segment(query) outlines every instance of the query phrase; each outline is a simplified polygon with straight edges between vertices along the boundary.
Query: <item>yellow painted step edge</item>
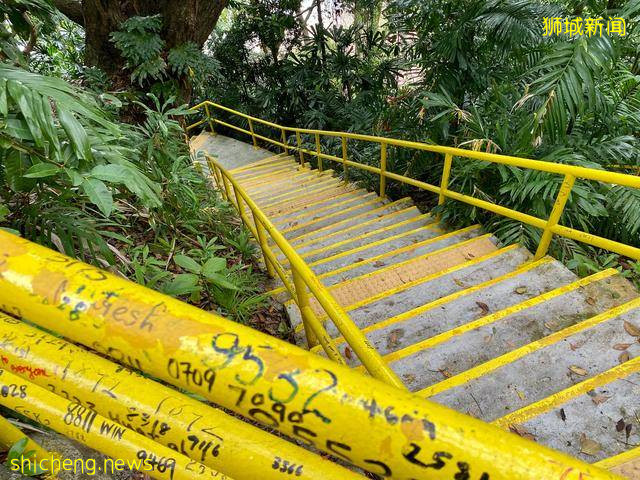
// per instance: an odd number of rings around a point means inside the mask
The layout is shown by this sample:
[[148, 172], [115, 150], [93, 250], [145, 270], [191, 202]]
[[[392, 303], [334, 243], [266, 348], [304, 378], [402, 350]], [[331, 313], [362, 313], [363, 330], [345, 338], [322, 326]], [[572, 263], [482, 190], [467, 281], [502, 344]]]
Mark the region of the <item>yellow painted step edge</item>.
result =
[[519, 359], [544, 347], [552, 345], [571, 335], [581, 332], [636, 308], [640, 307], [640, 298], [638, 298], [595, 316], [530, 343], [452, 377], [421, 390], [415, 394], [428, 398], [449, 389], [459, 386]]
[[473, 321], [413, 344], [407, 347], [385, 355], [383, 359], [388, 363], [394, 362], [447, 341], [454, 337], [470, 331], [490, 324], [524, 310], [528, 309], [565, 294], [618, 273], [616, 269], [608, 269], [544, 293], [480, 318]]
[[[549, 257], [545, 257], [537, 261], [529, 262], [512, 271], [484, 282], [456, 292], [402, 313], [372, 325], [366, 327], [362, 329], [362, 333], [367, 333], [381, 329], [400, 322], [465, 296], [515, 277], [521, 274], [534, 269], [544, 264], [552, 262], [553, 258]], [[344, 341], [343, 336], [333, 340], [337, 346]]]
[[640, 357], [636, 357], [612, 368], [608, 370], [533, 403], [493, 421], [492, 423], [502, 428], [509, 428], [510, 425], [523, 423], [531, 419], [547, 412], [565, 403], [594, 389], [624, 378], [634, 373], [640, 372]]
[[[302, 211], [306, 211], [312, 207], [324, 203], [331, 200], [326, 198], [309, 204], [305, 204], [301, 206], [283, 214], [273, 218], [278, 218], [285, 217], [290, 214]], [[351, 191], [347, 191], [332, 198], [337, 199], [343, 198], [350, 195], [356, 195], [352, 198], [360, 198], [365, 197], [368, 192], [364, 189], [359, 189]], [[280, 259], [287, 258], [283, 256], [278, 258]], [[282, 221], [279, 221], [278, 224], [282, 224]]]
[[[366, 194], [353, 196], [345, 200], [344, 197], [347, 196], [352, 195], [352, 192], [346, 192], [330, 199], [325, 199], [316, 203], [325, 203], [334, 200], [338, 200], [338, 202], [329, 204], [327, 206], [316, 209], [309, 209], [309, 205], [305, 205], [305, 212], [291, 217], [287, 214], [283, 216], [289, 217], [284, 220], [277, 221], [273, 220], [272, 221], [276, 227], [313, 215], [327, 211], [337, 207], [340, 207], [347, 204], [369, 198], [378, 195], [374, 192], [367, 192]], [[362, 191], [366, 193], [366, 190]]]
[[[234, 168], [229, 170], [230, 173], [236, 173], [251, 169], [268, 163], [277, 161], [277, 159], [285, 158], [288, 155], [281, 153], [257, 161], [249, 164]], [[291, 157], [290, 155], [287, 157]]]
[[371, 200], [364, 202], [360, 203], [357, 205], [347, 208], [337, 212], [334, 212], [325, 216], [321, 217], [302, 223], [296, 225], [280, 231], [284, 234], [294, 232], [301, 229], [321, 222], [328, 219], [355, 211], [367, 206], [373, 205], [382, 202], [377, 196]]

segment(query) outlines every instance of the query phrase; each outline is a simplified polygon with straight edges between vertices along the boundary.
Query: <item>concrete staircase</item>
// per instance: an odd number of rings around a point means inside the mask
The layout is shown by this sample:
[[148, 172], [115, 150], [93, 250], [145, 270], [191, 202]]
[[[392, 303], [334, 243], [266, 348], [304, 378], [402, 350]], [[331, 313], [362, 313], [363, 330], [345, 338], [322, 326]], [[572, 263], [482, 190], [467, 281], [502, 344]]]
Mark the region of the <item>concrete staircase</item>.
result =
[[[444, 229], [431, 214], [420, 212], [408, 197], [390, 202], [333, 176], [331, 171], [320, 172], [302, 167], [291, 156], [277, 155], [234, 169], [231, 173], [306, 261], [411, 391], [591, 463], [596, 462], [630, 478], [640, 478], [635, 459], [640, 453], [640, 299], [637, 290], [615, 270], [606, 270], [580, 279], [559, 262], [549, 256], [533, 262], [531, 253], [519, 245], [503, 245], [477, 225], [454, 231]], [[306, 343], [298, 310], [281, 286], [276, 285], [272, 293], [285, 301], [300, 345]], [[358, 360], [330, 321], [324, 323], [350, 367], [361, 369]], [[318, 316], [325, 315], [317, 303], [312, 305]], [[280, 262], [287, 268], [286, 257], [279, 255]]]

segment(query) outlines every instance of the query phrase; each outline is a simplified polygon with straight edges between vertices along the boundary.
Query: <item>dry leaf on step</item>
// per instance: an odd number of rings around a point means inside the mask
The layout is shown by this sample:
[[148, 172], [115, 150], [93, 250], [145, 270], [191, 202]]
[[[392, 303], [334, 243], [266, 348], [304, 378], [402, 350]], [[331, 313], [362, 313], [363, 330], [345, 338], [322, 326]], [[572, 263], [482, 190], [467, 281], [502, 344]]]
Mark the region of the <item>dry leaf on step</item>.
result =
[[347, 346], [345, 346], [344, 353], [345, 353], [345, 357], [349, 360], [353, 359], [352, 358], [352, 354], [351, 349]]
[[621, 353], [618, 358], [619, 362], [620, 363], [624, 363], [630, 360], [630, 356], [629, 352], [625, 351]]
[[589, 373], [583, 368], [575, 365], [571, 365], [569, 368], [570, 371], [578, 375], [583, 376], [585, 376]]
[[612, 397], [600, 394], [595, 394], [591, 399], [595, 405], [599, 405], [603, 403], [604, 403]]
[[640, 328], [639, 328], [633, 324], [625, 320], [624, 324], [624, 328], [627, 333], [632, 336], [636, 337], [640, 337]]
[[489, 312], [489, 308], [487, 304], [482, 302], [476, 301], [477, 306], [481, 309], [483, 314], [485, 315]]
[[627, 343], [618, 343], [613, 346], [613, 349], [621, 351], [627, 350], [631, 344]]
[[452, 375], [448, 370], [444, 369], [440, 369], [439, 372], [446, 378], [450, 378]]
[[521, 295], [527, 293], [527, 287], [523, 286], [520, 286], [515, 289], [515, 293]]
[[454, 278], [453, 280], [455, 284], [463, 288], [466, 288], [466, 284], [460, 280]]
[[581, 453], [588, 455], [593, 456], [597, 455], [602, 449], [601, 445], [597, 442], [589, 438], [583, 433], [580, 438], [580, 443]]
[[625, 428], [626, 424], [623, 418], [621, 418], [616, 424], [616, 431], [618, 432], [622, 432]]
[[379, 268], [385, 266], [385, 263], [381, 261], [377, 261], [373, 263], [373, 265], [374, 267]]
[[515, 424], [510, 424], [509, 426], [509, 430], [513, 433], [514, 433], [524, 438], [526, 438], [530, 440], [535, 440], [535, 436], [521, 425]]
[[595, 305], [596, 301], [593, 297], [587, 297], [585, 302], [592, 306]]

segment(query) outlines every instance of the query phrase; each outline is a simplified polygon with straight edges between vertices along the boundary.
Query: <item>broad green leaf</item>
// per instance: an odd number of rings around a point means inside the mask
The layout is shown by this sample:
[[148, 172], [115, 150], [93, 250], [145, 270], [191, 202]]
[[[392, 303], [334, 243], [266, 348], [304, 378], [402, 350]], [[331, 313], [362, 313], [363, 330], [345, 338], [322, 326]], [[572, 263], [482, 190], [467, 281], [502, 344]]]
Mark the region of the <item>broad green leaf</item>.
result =
[[40, 100], [38, 96], [33, 94], [33, 92], [23, 86], [21, 82], [13, 81], [7, 81], [7, 88], [10, 95], [19, 109], [32, 135], [36, 145], [43, 146], [44, 139], [39, 124], [36, 112], [34, 110], [33, 102], [39, 102]]
[[124, 183], [128, 181], [132, 175], [132, 174], [128, 168], [124, 166], [116, 164], [110, 164], [108, 165], [99, 165], [93, 168], [90, 173], [91, 177], [113, 183]]
[[92, 158], [91, 148], [87, 134], [83, 126], [78, 121], [73, 114], [63, 109], [59, 109], [58, 114], [60, 122], [68, 137], [78, 157], [87, 160], [91, 160]]
[[203, 275], [208, 278], [210, 274], [214, 274], [226, 268], [226, 261], [224, 258], [216, 257], [212, 257], [203, 265], [202, 270]]
[[212, 273], [207, 276], [209, 282], [224, 288], [231, 290], [238, 290], [238, 287], [227, 280], [223, 275], [216, 273]]
[[180, 274], [175, 276], [173, 280], [164, 287], [164, 292], [171, 295], [182, 295], [190, 293], [199, 287], [197, 287], [198, 280], [198, 276], [193, 274]]
[[62, 170], [57, 165], [50, 163], [39, 163], [30, 167], [27, 171], [24, 176], [27, 178], [43, 178], [53, 176], [60, 172]]
[[179, 254], [174, 257], [174, 262], [181, 267], [193, 273], [200, 274], [203, 268], [192, 258], [188, 256]]
[[105, 216], [109, 216], [113, 209], [113, 200], [111, 192], [101, 180], [91, 178], [83, 179], [82, 187], [91, 202], [95, 204]]
[[71, 181], [73, 186], [76, 187], [81, 185], [84, 179], [76, 170], [70, 168], [66, 168], [65, 171], [69, 177]]

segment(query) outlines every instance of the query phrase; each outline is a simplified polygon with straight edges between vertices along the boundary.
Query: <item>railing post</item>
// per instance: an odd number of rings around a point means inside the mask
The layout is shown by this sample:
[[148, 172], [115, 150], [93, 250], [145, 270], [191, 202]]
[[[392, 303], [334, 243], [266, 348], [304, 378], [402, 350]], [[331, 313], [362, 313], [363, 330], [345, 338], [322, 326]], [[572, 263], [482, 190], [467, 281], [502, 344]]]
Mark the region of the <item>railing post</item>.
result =
[[302, 145], [300, 132], [296, 130], [296, 138], [300, 161], [301, 167], [304, 167], [305, 163], [304, 158], [304, 154], [302, 150]]
[[253, 145], [254, 149], [257, 149], [258, 148], [257, 141], [254, 130], [253, 123], [252, 119], [250, 118], [249, 117], [248, 122], [252, 138]]
[[446, 199], [445, 191], [449, 188], [448, 187], [452, 165], [452, 160], [453, 158], [452, 154], [446, 153], [443, 171], [441, 182], [439, 198], [438, 205], [441, 205], [445, 203]]
[[229, 182], [226, 176], [221, 172], [221, 174], [224, 186], [224, 189], [226, 193], [226, 197], [227, 201], [233, 205], [234, 204], [233, 199], [231, 193]]
[[281, 135], [283, 146], [284, 152], [287, 156], [289, 153], [289, 152], [286, 134], [284, 127], [281, 130]]
[[534, 260], [537, 260], [545, 256], [548, 251], [553, 235], [551, 229], [557, 225], [561, 217], [576, 179], [576, 177], [570, 174], [566, 174], [564, 179], [561, 185], [552, 210], [535, 254]]
[[319, 132], [315, 134], [316, 149], [318, 165], [318, 171], [321, 172], [323, 171], [323, 167], [321, 155], [321, 148]]
[[291, 271], [293, 280], [295, 287], [297, 299], [297, 304], [300, 310], [307, 340], [308, 346], [310, 348], [317, 345], [318, 341], [311, 327], [307, 318], [307, 310], [310, 306], [309, 301], [309, 295], [306, 284], [296, 269], [295, 266], [291, 265], [292, 267]]
[[381, 143], [380, 174], [380, 198], [384, 198], [386, 189], [386, 179], [385, 172], [386, 174], [387, 156], [387, 143]]
[[252, 210], [252, 213], [260, 247], [262, 251], [265, 264], [268, 274], [270, 277], [274, 278], [275, 276], [274, 266], [271, 263], [266, 252], [269, 250], [268, 242], [267, 241], [264, 227], [255, 214]]
[[213, 135], [216, 135], [216, 132], [214, 130], [210, 114], [209, 110], [208, 105], [206, 102], [205, 105], [204, 105], [207, 118], [207, 120], [210, 130]]
[[346, 162], [348, 160], [347, 143], [347, 138], [343, 135], [341, 139], [342, 143], [342, 148], [343, 168], [343, 172], [345, 183], [348, 182], [348, 170]]

